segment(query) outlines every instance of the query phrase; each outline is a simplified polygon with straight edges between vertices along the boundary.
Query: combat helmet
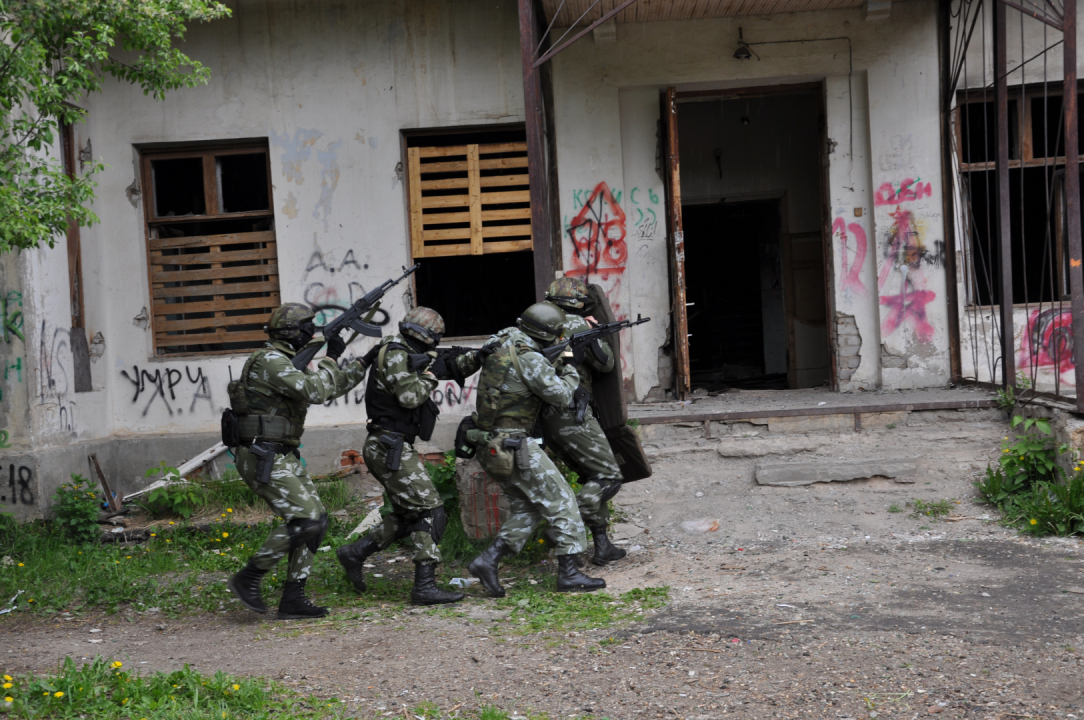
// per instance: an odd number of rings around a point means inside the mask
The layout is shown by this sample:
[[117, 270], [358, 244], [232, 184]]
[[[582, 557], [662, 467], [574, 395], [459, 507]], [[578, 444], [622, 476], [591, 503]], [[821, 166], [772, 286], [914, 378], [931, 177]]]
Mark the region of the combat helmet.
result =
[[566, 316], [563, 310], [550, 302], [535, 303], [527, 308], [517, 320], [517, 327], [530, 337], [547, 344], [552, 344], [560, 337]]
[[553, 281], [547, 291], [545, 300], [556, 305], [566, 311], [570, 311], [577, 314], [586, 309], [589, 302], [588, 289], [583, 279], [576, 277], [564, 276]]
[[313, 323], [315, 316], [313, 311], [305, 305], [300, 303], [286, 303], [273, 310], [265, 330], [272, 339], [287, 341], [297, 346], [307, 343], [315, 333], [315, 328]]
[[445, 331], [445, 324], [441, 316], [434, 310], [422, 306], [418, 306], [408, 311], [399, 324], [400, 333], [406, 337], [417, 341], [430, 348], [435, 347], [440, 341]]

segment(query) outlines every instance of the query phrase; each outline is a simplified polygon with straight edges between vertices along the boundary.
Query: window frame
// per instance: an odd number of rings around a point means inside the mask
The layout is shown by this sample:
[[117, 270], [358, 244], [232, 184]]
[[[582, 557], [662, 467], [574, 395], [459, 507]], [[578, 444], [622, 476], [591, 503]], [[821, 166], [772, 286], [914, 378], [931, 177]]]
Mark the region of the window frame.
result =
[[[167, 263], [156, 262], [154, 253], [162, 250], [154, 248], [158, 228], [196, 222], [216, 222], [234, 220], [271, 220], [272, 230], [250, 232], [261, 237], [252, 239], [251, 243], [271, 243], [272, 254], [260, 260], [275, 270], [262, 274], [271, 278], [265, 283], [274, 287], [251, 292], [266, 292], [266, 303], [254, 304], [258, 308], [272, 308], [281, 304], [281, 278], [279, 267], [277, 232], [274, 228], [275, 216], [269, 142], [266, 137], [235, 140], [136, 145], [143, 210], [143, 223], [151, 337], [150, 360], [157, 361], [219, 355], [249, 355], [254, 347], [169, 351], [170, 345], [159, 345], [160, 337], [178, 328], [162, 329], [168, 315], [185, 313], [159, 313], [154, 292], [166, 283], [155, 280], [156, 268]], [[265, 157], [267, 186], [267, 209], [229, 213], [220, 212], [216, 156], [261, 154]], [[157, 217], [157, 202], [152, 163], [156, 161], [193, 158], [202, 158], [204, 214], [167, 217]], [[267, 338], [260, 330], [260, 337], [254, 337], [256, 331], [248, 331], [247, 337], [215, 342], [195, 342], [191, 344], [221, 344], [225, 342], [262, 343]], [[216, 317], [225, 317], [226, 310], [188, 310], [194, 313], [215, 312]], [[230, 302], [224, 294], [209, 302]], [[216, 325], [215, 332], [220, 335], [227, 325]], [[221, 233], [217, 235], [191, 236], [208, 238], [236, 233]]]

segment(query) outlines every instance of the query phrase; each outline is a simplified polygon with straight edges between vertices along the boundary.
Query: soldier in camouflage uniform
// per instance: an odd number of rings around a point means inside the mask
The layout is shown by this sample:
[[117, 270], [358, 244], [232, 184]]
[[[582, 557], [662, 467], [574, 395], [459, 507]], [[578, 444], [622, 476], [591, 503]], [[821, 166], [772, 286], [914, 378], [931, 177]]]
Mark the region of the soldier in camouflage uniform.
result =
[[[576, 422], [576, 408], [549, 406], [542, 412], [542, 425], [545, 438], [580, 477], [582, 485], [577, 497], [578, 506], [585, 525], [592, 533], [594, 545], [593, 563], [601, 566], [625, 557], [626, 551], [613, 545], [608, 538], [609, 509], [608, 502], [620, 490], [622, 475], [607, 438], [594, 414], [588, 409], [582, 422]], [[564, 277], [553, 281], [545, 299], [559, 307], [567, 314], [561, 338], [567, 339], [576, 333], [591, 329], [586, 319], [593, 310], [584, 280], [573, 277]], [[594, 374], [614, 371], [615, 358], [610, 344], [603, 339], [595, 340], [596, 347], [586, 347], [585, 360], [578, 368], [580, 379], [579, 393], [586, 393], [589, 399]]]
[[[266, 328], [271, 340], [247, 359], [239, 380], [230, 384], [231, 405], [237, 419], [241, 444], [231, 449], [242, 480], [267, 503], [282, 521], [243, 568], [229, 580], [228, 587], [247, 608], [260, 613], [268, 612], [260, 591], [261, 578], [285, 556], [289, 555], [288, 574], [278, 612], [279, 619], [295, 619], [325, 616], [328, 609], [313, 605], [305, 596], [304, 587], [312, 566], [314, 554], [328, 527], [328, 515], [302, 463], [298, 452], [308, 405], [326, 402], [347, 392], [364, 378], [365, 366], [358, 360], [340, 369], [336, 363], [347, 344], [336, 335], [327, 339], [327, 357], [319, 361], [315, 371], [296, 369], [290, 360], [315, 334], [314, 313], [304, 305], [289, 302], [273, 311]], [[260, 476], [262, 454], [272, 465], [266, 483]]]
[[[462, 593], [444, 591], [435, 585], [435, 566], [441, 562], [439, 543], [447, 525], [447, 517], [440, 496], [413, 445], [418, 437], [429, 441], [439, 409], [430, 397], [439, 380], [430, 369], [445, 325], [439, 314], [428, 308], [418, 307], [407, 312], [399, 326], [400, 334], [386, 336], [366, 357], [371, 367], [365, 397], [369, 433], [362, 451], [366, 466], [383, 486], [391, 503], [392, 512], [385, 516], [381, 524], [353, 544], [337, 548], [337, 556], [358, 593], [367, 590], [362, 569], [367, 557], [406, 537], [413, 549], [415, 580], [411, 595], [412, 603], [424, 605], [456, 602], [464, 597]], [[478, 351], [470, 351], [453, 359], [461, 378], [478, 371]]]
[[585, 549], [586, 536], [572, 489], [530, 434], [544, 405], [567, 408], [580, 381], [576, 369], [568, 363], [554, 367], [540, 352], [557, 340], [566, 317], [563, 312], [553, 304], [539, 303], [526, 309], [516, 326], [496, 335], [494, 341], [500, 343], [493, 354], [485, 360], [478, 386], [477, 408], [473, 418], [476, 429], [466, 433], [478, 449], [480, 465], [498, 483], [510, 502], [510, 514], [491, 546], [469, 564], [468, 569], [494, 595], [501, 598], [506, 593], [499, 583], [498, 566], [502, 557], [520, 552], [540, 520], [546, 519], [556, 539], [558, 566], [557, 590], [561, 591], [601, 589], [606, 581], [584, 575], [575, 565], [575, 556]]

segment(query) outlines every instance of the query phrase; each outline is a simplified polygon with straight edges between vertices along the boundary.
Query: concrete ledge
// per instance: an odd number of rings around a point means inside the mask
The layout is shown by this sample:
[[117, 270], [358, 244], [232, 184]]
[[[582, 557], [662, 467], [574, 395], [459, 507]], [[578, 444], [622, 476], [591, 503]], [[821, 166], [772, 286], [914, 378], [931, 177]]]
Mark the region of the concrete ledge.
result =
[[884, 460], [834, 462], [787, 463], [757, 464], [755, 472], [757, 483], [761, 485], [784, 486], [796, 486], [807, 485], [819, 482], [843, 482], [874, 477], [883, 477], [894, 478], [899, 482], [914, 482], [905, 478], [912, 478], [917, 474], [918, 462], [914, 459], [890, 459]]

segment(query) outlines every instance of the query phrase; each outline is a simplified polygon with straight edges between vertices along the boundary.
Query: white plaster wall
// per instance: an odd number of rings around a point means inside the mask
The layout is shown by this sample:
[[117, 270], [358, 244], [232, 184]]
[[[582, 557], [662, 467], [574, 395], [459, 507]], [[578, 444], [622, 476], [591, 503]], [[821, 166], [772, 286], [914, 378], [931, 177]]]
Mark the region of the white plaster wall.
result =
[[[638, 123], [627, 123], [618, 114], [625, 109], [612, 98], [634, 92], [645, 115], [649, 104], [658, 120], [658, 92], [671, 84], [683, 91], [826, 80], [827, 120], [836, 149], [830, 156], [830, 200], [846, 214], [862, 206], [868, 245], [856, 279], [867, 289], [863, 296], [839, 282], [838, 238], [833, 243], [832, 303], [842, 311], [852, 308], [865, 338], [874, 338], [894, 352], [907, 353], [909, 366], [884, 375], [886, 387], [936, 386], [948, 380], [949, 364], [943, 263], [936, 262], [936, 242], [944, 240], [940, 220], [940, 140], [937, 84], [936, 3], [923, 0], [894, 5], [889, 20], [867, 23], [859, 9], [740, 18], [617, 25], [617, 43], [597, 44], [587, 38], [554, 58], [554, 74], [561, 212], [566, 232], [563, 250], [566, 271], [574, 266], [575, 252], [567, 231], [591, 195], [583, 192], [606, 184], [617, 199], [615, 184], [624, 180], [624, 163], [654, 167], [656, 144], [655, 123], [644, 116]], [[892, 268], [881, 259], [893, 236], [895, 202], [912, 214], [930, 258], [920, 252], [922, 285], [926, 319], [917, 307], [896, 319], [881, 306], [875, 263]], [[867, 83], [855, 92], [855, 158], [852, 166], [846, 109], [847, 43], [841, 40], [755, 47], [762, 60], [733, 60], [740, 25], [748, 42], [822, 38], [850, 36], [853, 46], [854, 84]], [[648, 271], [631, 252], [625, 270], [607, 278], [619, 298], [630, 292], [647, 315], [660, 316], [669, 312], [670, 300], [666, 284], [643, 288], [636, 283]], [[881, 376], [878, 349], [865, 339], [854, 386], [873, 386]], [[637, 339], [632, 364], [637, 376], [656, 363], [657, 351]], [[922, 197], [911, 200], [898, 186], [909, 178], [923, 181]], [[891, 197], [874, 213], [873, 199], [885, 183], [894, 183]], [[883, 297], [900, 298], [900, 280], [886, 275]], [[627, 207], [608, 211], [613, 220], [625, 216], [624, 241], [630, 233]], [[616, 128], [621, 130], [621, 155], [613, 156]], [[869, 146], [862, 145], [863, 118], [868, 116]], [[915, 298], [910, 292], [902, 299], [905, 310], [912, 308]], [[665, 230], [653, 240], [664, 246]], [[618, 188], [627, 201], [629, 187]], [[637, 395], [645, 395], [638, 376]], [[849, 263], [855, 260], [852, 237]]]
[[[523, 121], [516, 4], [510, 0], [457, 2], [286, 2], [246, 0], [232, 3], [234, 18], [190, 28], [184, 51], [213, 70], [209, 86], [173, 93], [163, 102], [154, 102], [135, 88], [107, 81], [104, 93], [89, 98], [86, 131], [93, 139], [94, 154], [110, 166], [100, 177], [95, 209], [103, 223], [84, 233], [88, 316], [105, 318], [106, 372], [101, 380], [112, 403], [101, 414], [117, 434], [212, 431], [227, 400], [225, 386], [240, 370], [246, 356], [153, 357], [150, 329], [135, 319], [150, 306], [141, 198], [125, 191], [138, 189], [136, 144], [268, 137], [283, 301], [352, 300], [391, 276], [409, 261], [405, 196], [400, 169], [400, 129]], [[365, 422], [360, 388], [326, 408], [314, 408], [309, 416], [312, 426]], [[474, 409], [473, 384], [464, 392], [439, 392], [444, 412], [454, 416]], [[383, 304], [396, 322], [409, 300], [406, 282]], [[347, 353], [362, 355], [372, 342], [362, 338]], [[484, 278], [448, 278], [467, 286]]]
[[843, 390], [869, 390], [880, 386], [880, 323], [876, 285], [876, 260], [873, 230], [872, 173], [869, 151], [868, 83], [864, 71], [849, 79], [845, 76], [826, 77], [826, 101], [829, 136], [836, 142], [829, 156], [829, 178], [832, 232], [832, 263], [835, 288], [835, 313], [854, 316], [861, 340], [859, 351], [860, 363], [849, 382], [840, 384]]

